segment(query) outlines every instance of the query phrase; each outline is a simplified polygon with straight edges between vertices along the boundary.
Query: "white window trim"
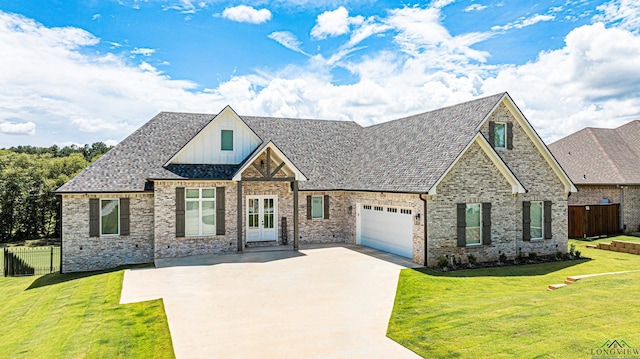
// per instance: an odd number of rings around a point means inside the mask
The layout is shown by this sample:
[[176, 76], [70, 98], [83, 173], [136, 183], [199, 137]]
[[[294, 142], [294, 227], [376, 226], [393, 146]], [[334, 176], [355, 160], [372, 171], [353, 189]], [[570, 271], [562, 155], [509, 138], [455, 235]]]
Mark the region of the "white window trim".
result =
[[[222, 127], [220, 129], [220, 150], [222, 153], [231, 154], [236, 152], [237, 145], [236, 136], [236, 131], [234, 128]], [[231, 150], [223, 150], [222, 147], [222, 131], [231, 131], [232, 133], [232, 141], [233, 141], [232, 145], [233, 149]]]
[[[100, 198], [100, 203], [99, 201], [100, 209], [99, 218], [100, 237], [113, 237], [120, 236], [120, 198]], [[117, 211], [117, 233], [113, 234], [103, 234], [102, 219], [103, 218], [102, 211], [102, 202], [105, 201], [116, 201], [118, 202]]]
[[[529, 218], [530, 219], [529, 228], [530, 240], [533, 241], [540, 241], [544, 240], [544, 201], [530, 201]], [[539, 237], [535, 237], [531, 236], [532, 223], [531, 218], [531, 207], [532, 207], [534, 203], [540, 203], [541, 211], [540, 224], [541, 232], [541, 236]]]
[[[200, 237], [209, 237], [216, 236], [217, 221], [216, 212], [216, 187], [207, 187], [205, 188], [185, 188], [185, 237], [191, 237], [189, 238]], [[202, 234], [202, 204], [203, 200], [208, 201], [213, 200], [214, 216], [214, 233], [210, 234]], [[187, 202], [198, 202], [198, 234], [187, 234], [187, 223], [186, 218]], [[214, 198], [207, 198], [206, 199], [202, 197], [202, 190], [212, 189], [214, 192]], [[195, 190], [199, 190], [198, 198], [187, 198], [187, 190]]]
[[[311, 202], [312, 207], [311, 210], [311, 219], [313, 220], [317, 220], [324, 219], [324, 196], [320, 195], [312, 195]], [[321, 208], [321, 213], [320, 217], [314, 217], [313, 212], [313, 199], [315, 198], [320, 198], [321, 200], [320, 204]]]
[[[479, 225], [479, 230], [480, 234], [479, 239], [479, 243], [469, 243], [467, 242], [467, 238], [465, 238], [465, 244], [467, 247], [471, 247], [482, 246], [483, 244], [482, 232], [483, 224], [483, 208], [482, 203], [479, 203], [474, 202], [470, 203], [466, 203], [466, 206], [473, 205], [479, 205], [479, 220], [480, 218]], [[468, 228], [465, 222], [465, 230]], [[476, 227], [471, 227], [474, 228]]]
[[[494, 126], [499, 124], [503, 125], [504, 137], [504, 146], [500, 147], [500, 146], [495, 145], [495, 132], [494, 135], [494, 148], [497, 150], [502, 150], [507, 149], [508, 146], [507, 141], [508, 141], [507, 134], [507, 123], [505, 122], [495, 122], [495, 124]], [[495, 131], [495, 126], [494, 128], [494, 133]]]

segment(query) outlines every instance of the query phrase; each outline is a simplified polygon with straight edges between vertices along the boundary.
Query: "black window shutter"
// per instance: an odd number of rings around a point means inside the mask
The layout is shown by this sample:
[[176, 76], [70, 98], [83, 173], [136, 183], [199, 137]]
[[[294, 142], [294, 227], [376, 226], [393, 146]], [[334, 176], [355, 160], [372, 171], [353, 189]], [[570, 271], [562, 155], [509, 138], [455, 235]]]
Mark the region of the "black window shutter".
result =
[[307, 219], [310, 220], [312, 219], [312, 199], [310, 195], [308, 195], [307, 198], [306, 203], [307, 201]]
[[225, 187], [217, 187], [216, 190], [216, 235], [225, 235]]
[[482, 222], [483, 220], [482, 229], [482, 241], [483, 245], [491, 245], [491, 203], [482, 203]]
[[506, 137], [506, 141], [507, 149], [511, 150], [512, 148], [513, 150], [513, 123], [511, 122], [509, 122], [505, 125], [507, 125], [506, 132], [507, 130]]
[[330, 211], [329, 202], [329, 195], [324, 195], [323, 201], [324, 209], [324, 219], [329, 219], [329, 209]]
[[530, 205], [531, 205], [529, 201], [523, 201], [523, 240], [526, 241], [531, 241], [530, 226], [531, 222], [530, 215]]
[[466, 245], [466, 203], [457, 203], [457, 247], [465, 247]]
[[125, 236], [130, 235], [130, 198], [120, 198], [120, 235]]
[[175, 226], [176, 224], [176, 237], [185, 237], [185, 187], [176, 187], [176, 221]]
[[547, 239], [551, 239], [552, 237], [552, 219], [551, 221], [552, 215], [551, 217], [552, 213], [551, 206], [552, 208], [552, 202], [550, 201], [544, 201], [544, 207], [543, 211], [544, 219], [544, 238]]
[[489, 142], [492, 147], [495, 147], [495, 122], [493, 121], [489, 121]]
[[100, 212], [100, 200], [97, 198], [89, 198], [89, 237], [98, 237], [100, 234], [99, 222]]

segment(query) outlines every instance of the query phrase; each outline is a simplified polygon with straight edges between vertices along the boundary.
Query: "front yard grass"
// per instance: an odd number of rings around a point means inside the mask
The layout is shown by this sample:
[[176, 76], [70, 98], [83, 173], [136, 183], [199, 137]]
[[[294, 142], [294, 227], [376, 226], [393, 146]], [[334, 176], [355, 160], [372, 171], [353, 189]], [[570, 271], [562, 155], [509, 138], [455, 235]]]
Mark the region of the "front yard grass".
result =
[[35, 277], [0, 278], [0, 358], [174, 358], [172, 343], [162, 301], [158, 300], [124, 305], [118, 305], [122, 286], [123, 270], [73, 274], [61, 274], [57, 273]]
[[[591, 358], [593, 349], [597, 349], [608, 340], [623, 340], [632, 347], [640, 349], [640, 312], [637, 308], [640, 289], [640, 272], [587, 278], [555, 291], [547, 291], [547, 285], [562, 283], [567, 276], [608, 272], [640, 270], [640, 256], [584, 247], [590, 243], [570, 240], [583, 255], [593, 259], [519, 266], [466, 270], [444, 273], [422, 268], [417, 270], [407, 269], [401, 272], [394, 306], [387, 333], [390, 338], [426, 358]], [[640, 238], [620, 236], [614, 239], [640, 242]], [[612, 238], [598, 240], [609, 242]]]

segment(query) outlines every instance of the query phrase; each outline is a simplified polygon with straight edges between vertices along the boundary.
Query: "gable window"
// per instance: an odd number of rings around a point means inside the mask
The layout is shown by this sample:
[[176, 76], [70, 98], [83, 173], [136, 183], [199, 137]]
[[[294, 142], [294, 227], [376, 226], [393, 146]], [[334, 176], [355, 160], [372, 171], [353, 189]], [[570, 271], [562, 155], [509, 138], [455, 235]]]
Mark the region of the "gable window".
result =
[[324, 218], [323, 209], [324, 205], [323, 204], [323, 196], [312, 196], [312, 198], [311, 202], [312, 206], [311, 215], [312, 219], [320, 219]]
[[186, 199], [185, 203], [186, 207], [185, 220], [185, 234], [188, 236], [193, 236], [216, 235], [216, 229], [215, 217], [216, 213], [215, 198], [216, 190], [213, 188], [200, 188], [198, 189], [186, 189], [185, 192]]
[[481, 214], [482, 208], [480, 203], [466, 203], [465, 219], [466, 245], [477, 245], [481, 244], [481, 240], [482, 218]]
[[119, 220], [120, 216], [119, 211], [119, 199], [100, 199], [100, 234], [108, 236], [109, 235], [119, 235]]
[[551, 212], [552, 205], [551, 201], [523, 201], [523, 240], [528, 241], [533, 240], [550, 239], [552, 238], [551, 221], [552, 221]]
[[494, 147], [497, 149], [505, 149], [506, 147], [506, 124], [504, 123], [496, 122], [494, 128]]
[[224, 151], [233, 151], [233, 145], [234, 147], [233, 140], [233, 130], [221, 130], [221, 150]]
[[489, 121], [489, 142], [493, 148], [498, 149], [513, 149], [513, 122], [501, 122]]

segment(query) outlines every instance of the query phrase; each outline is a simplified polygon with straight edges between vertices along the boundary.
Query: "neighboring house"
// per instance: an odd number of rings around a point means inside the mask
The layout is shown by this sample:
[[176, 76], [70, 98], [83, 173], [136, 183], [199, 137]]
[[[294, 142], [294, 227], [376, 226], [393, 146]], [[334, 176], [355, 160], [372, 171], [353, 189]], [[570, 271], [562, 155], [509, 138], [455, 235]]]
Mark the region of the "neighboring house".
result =
[[508, 94], [504, 93], [364, 128], [354, 122], [238, 116], [229, 106], [217, 114], [160, 113], [57, 191], [62, 198], [62, 266], [64, 272], [94, 270], [132, 263], [151, 262], [157, 258], [242, 251], [246, 246], [282, 244], [286, 239], [296, 250], [300, 243], [348, 242], [369, 246], [413, 259], [416, 263], [436, 265], [438, 256], [453, 256], [466, 262], [469, 253], [481, 261], [494, 261], [502, 252], [512, 259], [519, 251], [552, 254], [567, 248], [567, 196], [576, 189]]
[[585, 128], [553, 143], [549, 147], [555, 157], [565, 170], [580, 191], [569, 197], [569, 205], [592, 205], [606, 203], [620, 204], [620, 229], [627, 233], [640, 231], [640, 121], [636, 120], [614, 129], [592, 128]]

